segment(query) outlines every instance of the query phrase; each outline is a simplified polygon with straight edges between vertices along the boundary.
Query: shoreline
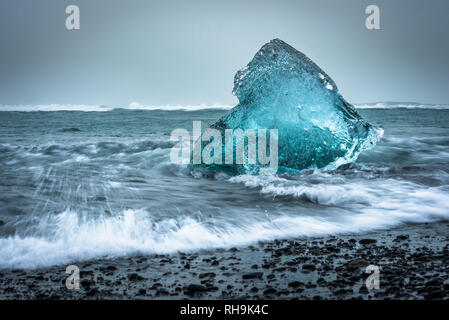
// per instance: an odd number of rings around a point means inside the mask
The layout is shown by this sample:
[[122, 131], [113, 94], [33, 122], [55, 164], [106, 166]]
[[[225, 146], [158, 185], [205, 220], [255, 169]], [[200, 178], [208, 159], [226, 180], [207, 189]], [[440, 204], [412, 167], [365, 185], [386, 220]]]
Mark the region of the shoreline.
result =
[[[205, 250], [189, 253], [178, 253], [167, 255], [137, 255], [107, 259], [100, 259], [70, 263], [79, 266], [81, 289], [68, 291], [64, 283], [69, 275], [65, 273], [66, 265], [26, 270], [0, 270], [0, 299], [125, 299], [334, 299], [449, 299], [449, 221], [441, 222], [407, 225], [390, 230], [384, 230], [359, 234], [347, 234], [334, 236], [268, 241], [241, 248]], [[380, 289], [368, 290], [364, 283], [369, 274], [364, 272], [367, 265], [377, 265], [380, 270]]]

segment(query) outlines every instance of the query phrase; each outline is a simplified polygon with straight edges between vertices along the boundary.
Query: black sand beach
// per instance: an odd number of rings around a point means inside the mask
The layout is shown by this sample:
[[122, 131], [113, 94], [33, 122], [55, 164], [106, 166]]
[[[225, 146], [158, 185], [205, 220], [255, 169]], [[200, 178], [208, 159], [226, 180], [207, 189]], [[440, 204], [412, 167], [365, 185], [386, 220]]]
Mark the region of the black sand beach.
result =
[[[31, 270], [0, 270], [0, 299], [7, 299], [298, 299], [449, 299], [449, 222], [427, 224], [405, 226], [393, 230], [373, 232], [361, 235], [342, 235], [327, 237], [266, 242], [247, 247], [165, 255], [137, 256], [72, 263], [80, 267], [81, 285], [80, 290], [68, 290], [65, 285], [65, 266]], [[370, 264], [380, 267], [380, 288], [367, 291], [365, 267]]]

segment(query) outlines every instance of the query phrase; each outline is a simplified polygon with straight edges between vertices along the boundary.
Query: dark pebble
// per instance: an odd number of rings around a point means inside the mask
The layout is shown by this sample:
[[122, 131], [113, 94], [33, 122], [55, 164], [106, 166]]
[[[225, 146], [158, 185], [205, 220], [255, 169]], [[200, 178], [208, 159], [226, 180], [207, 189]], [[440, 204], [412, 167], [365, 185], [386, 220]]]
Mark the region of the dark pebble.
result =
[[144, 289], [140, 289], [139, 292], [140, 295], [145, 295], [147, 291]]
[[288, 285], [289, 287], [296, 288], [304, 285], [304, 283], [297, 281], [292, 281], [294, 282], [290, 282]]
[[144, 280], [142, 279], [144, 278], [139, 275], [135, 273], [131, 273], [133, 274], [128, 275], [128, 279], [131, 281], [139, 281]]
[[377, 242], [377, 240], [375, 239], [363, 239], [359, 240], [359, 243], [363, 245], [373, 244]]
[[409, 237], [408, 235], [400, 235], [396, 237], [395, 240], [396, 241], [404, 241], [410, 238]]
[[269, 288], [267, 289], [263, 292], [264, 294], [265, 295], [274, 294], [278, 291], [277, 290], [273, 288]]
[[217, 274], [210, 272], [212, 273], [205, 273], [199, 274], [199, 278], [202, 279], [208, 277], [215, 277], [216, 275]]
[[207, 288], [205, 286], [197, 284], [190, 284], [190, 285], [184, 288], [185, 293], [191, 295], [197, 292], [203, 292], [207, 291]]
[[245, 279], [252, 279], [257, 278], [262, 279], [263, 275], [263, 273], [261, 272], [251, 272], [253, 273], [248, 273], [243, 275], [242, 278]]
[[316, 268], [314, 264], [304, 264], [302, 267], [303, 270], [307, 270], [314, 271]]

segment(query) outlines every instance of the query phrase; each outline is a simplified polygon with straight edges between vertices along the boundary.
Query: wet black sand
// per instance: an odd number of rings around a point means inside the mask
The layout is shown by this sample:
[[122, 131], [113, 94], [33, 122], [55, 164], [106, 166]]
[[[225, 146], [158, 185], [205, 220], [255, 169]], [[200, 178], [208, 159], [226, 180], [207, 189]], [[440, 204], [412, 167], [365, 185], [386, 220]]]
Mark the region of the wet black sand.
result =
[[[449, 222], [438, 223], [405, 226], [400, 228], [357, 235], [341, 235], [328, 237], [273, 241], [261, 243], [249, 247], [163, 255], [137, 256], [79, 262], [72, 262], [81, 269], [81, 289], [69, 290], [65, 287], [66, 265], [34, 270], [0, 270], [0, 299], [7, 299], [449, 299]], [[368, 276], [364, 270], [369, 263], [380, 267], [380, 289], [366, 290], [365, 280]]]

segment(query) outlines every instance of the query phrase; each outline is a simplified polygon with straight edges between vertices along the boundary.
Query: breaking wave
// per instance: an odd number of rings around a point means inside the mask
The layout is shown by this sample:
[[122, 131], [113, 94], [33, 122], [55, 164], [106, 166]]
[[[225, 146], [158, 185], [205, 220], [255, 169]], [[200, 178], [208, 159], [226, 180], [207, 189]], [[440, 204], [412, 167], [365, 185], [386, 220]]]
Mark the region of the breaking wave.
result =
[[427, 104], [411, 102], [376, 102], [374, 103], [362, 103], [354, 105], [358, 109], [429, 109], [444, 110], [449, 109], [449, 104]]
[[163, 105], [159, 106], [155, 105], [143, 105], [137, 102], [133, 102], [126, 106], [108, 106], [86, 105], [59, 104], [41, 105], [0, 105], [0, 112], [15, 112], [13, 111], [22, 112], [33, 112], [42, 111], [46, 112], [57, 111], [72, 111], [95, 112], [105, 112], [118, 109], [135, 110], [146, 110], [151, 111], [155, 110], [170, 111], [175, 111], [179, 110], [186, 111], [195, 111], [213, 109], [222, 109], [227, 110], [232, 108], [232, 105], [212, 104], [188, 105]]
[[[234, 105], [218, 104], [183, 105], [144, 105], [137, 102], [133, 102], [126, 106], [109, 106], [87, 105], [60, 104], [38, 105], [0, 105], [0, 112], [5, 111], [14, 112], [12, 111], [23, 112], [32, 112], [43, 111], [47, 112], [54, 111], [72, 111], [95, 112], [105, 112], [118, 109], [135, 110], [146, 110], [151, 111], [155, 110], [168, 111], [194, 111], [220, 109], [225, 110], [233, 109]], [[423, 104], [411, 102], [376, 102], [374, 103], [364, 103], [356, 104], [355, 107], [359, 109], [433, 109], [442, 110], [449, 109], [449, 104]]]
[[[126, 210], [118, 214], [87, 217], [69, 208], [63, 212], [53, 216], [41, 217], [36, 234], [0, 238], [0, 268], [31, 268], [42, 267], [97, 258], [111, 258], [131, 254], [161, 254], [246, 245], [256, 242], [290, 237], [319, 236], [343, 233], [356, 233], [391, 227], [410, 222], [429, 222], [449, 218], [449, 194], [438, 189], [426, 189], [398, 182], [388, 182], [375, 186], [352, 185], [309, 187], [288, 186], [288, 181], [281, 178], [275, 178], [248, 176], [231, 177], [231, 183], [241, 183], [252, 188], [261, 188], [260, 193], [275, 196], [288, 196], [301, 200], [308, 200], [316, 204], [335, 207], [336, 215], [294, 215], [284, 214], [273, 218], [248, 216], [232, 222], [220, 218], [214, 223], [183, 215], [157, 220], [153, 216], [150, 209]], [[393, 195], [381, 196], [390, 190], [394, 190]], [[346, 207], [352, 209], [345, 212], [337, 209]]]

